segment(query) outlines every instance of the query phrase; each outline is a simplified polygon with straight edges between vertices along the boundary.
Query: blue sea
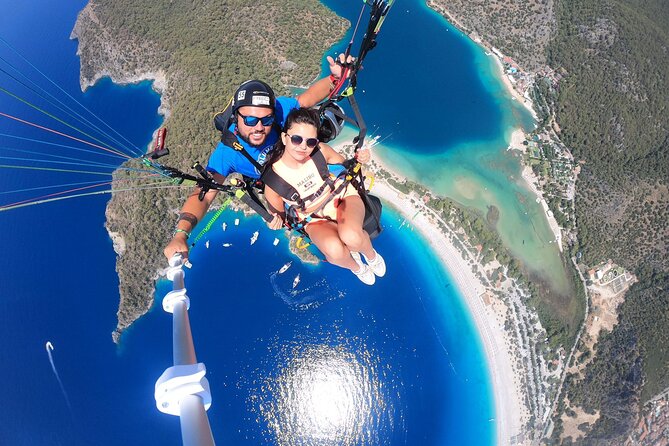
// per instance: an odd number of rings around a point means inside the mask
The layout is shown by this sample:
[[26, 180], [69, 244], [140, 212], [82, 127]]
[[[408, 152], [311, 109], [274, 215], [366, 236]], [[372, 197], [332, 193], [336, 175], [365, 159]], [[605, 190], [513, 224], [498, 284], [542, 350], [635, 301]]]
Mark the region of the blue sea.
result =
[[[407, 226], [400, 229], [402, 219], [387, 206], [383, 219], [386, 230], [374, 243], [387, 260], [389, 273], [373, 287], [364, 286], [348, 272], [328, 265], [303, 265], [288, 252], [286, 239], [278, 232], [269, 231], [258, 217], [243, 218], [229, 210], [191, 253], [193, 268], [187, 271], [186, 282], [191, 303], [190, 315], [198, 359], [206, 364], [213, 397], [209, 417], [217, 444], [335, 445], [487, 445], [495, 443], [494, 407], [488, 370], [478, 336], [458, 292], [425, 241]], [[153, 398], [154, 382], [171, 362], [171, 317], [160, 309], [160, 300], [170, 288], [170, 282], [158, 283], [156, 307], [124, 334], [120, 347], [111, 342], [119, 299], [113, 247], [104, 226], [107, 196], [99, 195], [0, 212], [5, 254], [0, 261], [1, 280], [0, 369], [0, 445], [111, 445], [180, 444], [179, 419], [158, 412]], [[435, 130], [455, 143], [471, 139], [497, 138], [504, 126], [499, 106], [467, 62], [468, 48], [446, 23], [418, 2], [399, 2], [388, 19], [376, 50], [371, 52], [360, 77], [361, 106], [371, 126], [383, 127], [393, 134], [393, 145], [419, 148], [429, 154]], [[159, 99], [147, 83], [122, 88], [105, 79], [83, 94], [79, 88], [79, 62], [70, 33], [83, 0], [60, 5], [44, 0], [15, 4], [0, 0], [4, 13], [0, 18], [0, 35], [64, 89], [138, 147], [145, 147], [162, 119], [157, 114]], [[91, 181], [83, 174], [2, 169], [0, 193], [59, 183]], [[0, 133], [64, 144], [63, 140], [0, 117]], [[50, 121], [9, 96], [0, 93], [0, 111], [44, 124]], [[439, 42], [438, 54], [408, 51], [409, 25], [424, 29], [417, 42]], [[326, 3], [354, 22], [359, 10], [341, 2]], [[0, 146], [29, 149], [35, 145], [0, 135]], [[0, 194], [0, 204], [19, 201], [34, 192]], [[380, 50], [385, 46], [407, 56], [393, 65]], [[52, 92], [55, 87], [22, 64], [31, 78]], [[425, 83], [425, 70], [438, 70], [440, 83]], [[1, 46], [0, 56], [20, 64], [14, 53]], [[410, 119], [404, 110], [417, 104], [422, 112]], [[15, 84], [0, 73], [0, 87], [15, 88]], [[459, 66], [443, 70], [449, 60], [458, 55]], [[49, 340], [54, 346], [51, 363], [45, 345]], [[280, 267], [292, 260], [292, 266], [283, 274], [277, 274]], [[249, 239], [257, 229], [259, 240], [251, 247]], [[446, 128], [440, 124], [445, 120], [457, 123]], [[458, 103], [457, 114], [447, 104]], [[4, 158], [0, 164], [17, 164]]]

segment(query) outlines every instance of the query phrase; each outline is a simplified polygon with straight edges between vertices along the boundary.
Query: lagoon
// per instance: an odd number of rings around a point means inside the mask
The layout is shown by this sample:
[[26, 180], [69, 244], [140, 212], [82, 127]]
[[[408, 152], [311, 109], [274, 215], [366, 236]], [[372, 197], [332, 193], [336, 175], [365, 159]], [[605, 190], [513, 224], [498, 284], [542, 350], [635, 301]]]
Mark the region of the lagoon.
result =
[[[353, 280], [351, 274], [326, 265], [302, 266], [287, 251], [284, 239], [276, 249], [269, 243], [273, 236], [255, 217], [224, 233], [220, 227], [210, 233], [210, 249], [201, 244], [193, 252], [193, 266], [186, 279], [193, 305], [191, 317], [199, 359], [206, 363], [214, 397], [210, 417], [217, 442], [224, 444], [318, 444], [341, 440], [335, 427], [346, 427], [348, 445], [465, 443], [491, 444], [494, 440], [493, 406], [487, 368], [474, 327], [452, 282], [421, 237], [409, 230], [398, 231], [399, 217], [388, 209], [383, 220], [387, 228], [376, 247], [387, 256], [390, 274], [371, 289]], [[8, 253], [0, 263], [3, 279], [1, 306], [3, 313], [0, 380], [5, 403], [0, 411], [0, 439], [12, 445], [105, 444], [179, 444], [179, 421], [155, 410], [152, 385], [171, 361], [170, 318], [157, 306], [124, 334], [120, 348], [110, 342], [118, 303], [118, 284], [114, 269], [115, 254], [103, 225], [106, 197], [90, 197], [7, 212], [0, 216], [0, 225]], [[121, 88], [105, 80], [83, 94], [79, 93], [76, 43], [66, 39], [84, 2], [62, 6], [39, 0], [23, 7], [4, 5], [3, 34], [44, 71], [140, 147], [145, 147], [159, 123], [158, 99], [147, 84]], [[35, 177], [14, 172], [1, 180], [2, 191], [34, 184]], [[53, 359], [71, 407], [67, 403], [50, 365], [44, 343], [54, 344]], [[0, 106], [18, 114], [29, 112], [3, 96]], [[295, 261], [286, 279], [271, 274], [289, 260]], [[3, 121], [2, 132], [37, 136]], [[310, 429], [296, 434], [294, 419], [306, 422]], [[262, 233], [253, 248], [247, 241], [254, 229]], [[292, 289], [293, 273], [301, 272], [300, 287]], [[158, 288], [158, 303], [165, 290], [164, 284]], [[234, 245], [223, 249], [224, 240]]]
[[[533, 118], [525, 108], [511, 97], [500, 78], [501, 74], [493, 58], [485, 54], [484, 50], [421, 0], [396, 2], [380, 33], [377, 47], [370, 52], [359, 76], [357, 97], [371, 133], [381, 135], [382, 144], [374, 147], [384, 162], [395, 171], [485, 215], [490, 206], [496, 206], [500, 212], [497, 228], [503, 242], [524, 264], [527, 268], [547, 281], [553, 289], [563, 294], [570, 294], [569, 281], [555, 243], [549, 243], [554, 237], [542, 209], [522, 178], [519, 157], [506, 150], [513, 130], [520, 127], [528, 131], [534, 127]], [[357, 20], [360, 5], [356, 3], [326, 0], [325, 4], [353, 23]], [[351, 37], [350, 33], [334, 50], [343, 51]]]

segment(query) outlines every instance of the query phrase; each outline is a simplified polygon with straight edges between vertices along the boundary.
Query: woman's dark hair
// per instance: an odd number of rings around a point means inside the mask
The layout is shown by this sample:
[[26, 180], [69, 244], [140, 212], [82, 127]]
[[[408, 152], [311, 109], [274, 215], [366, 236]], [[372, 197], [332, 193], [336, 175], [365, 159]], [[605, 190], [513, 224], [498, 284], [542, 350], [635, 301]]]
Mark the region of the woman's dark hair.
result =
[[[306, 108], [301, 108], [297, 109], [294, 109], [289, 113], [283, 126], [282, 131], [285, 132], [295, 124], [306, 124], [314, 126], [318, 132], [320, 125], [320, 118], [317, 110]], [[269, 159], [265, 165], [268, 168], [281, 158], [285, 150], [285, 146], [280, 136], [277, 142], [276, 141], [275, 147], [271, 152]]]

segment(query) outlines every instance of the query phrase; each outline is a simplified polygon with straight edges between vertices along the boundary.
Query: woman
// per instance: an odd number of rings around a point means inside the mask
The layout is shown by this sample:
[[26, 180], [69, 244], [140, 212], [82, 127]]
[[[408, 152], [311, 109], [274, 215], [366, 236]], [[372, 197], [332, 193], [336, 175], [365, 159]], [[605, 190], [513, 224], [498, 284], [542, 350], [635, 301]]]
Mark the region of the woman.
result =
[[[336, 164], [344, 162], [344, 157], [332, 149], [329, 145], [319, 142], [317, 138], [320, 121], [317, 111], [309, 109], [295, 109], [288, 115], [277, 146], [273, 151], [263, 178], [265, 185], [265, 196], [276, 218], [268, 225], [273, 229], [280, 229], [286, 217], [286, 204], [299, 220], [306, 220], [305, 230], [311, 240], [325, 256], [328, 262], [350, 270], [364, 283], [370, 285], [374, 284], [376, 276], [381, 277], [385, 274], [386, 268], [384, 260], [374, 249], [368, 234], [363, 229], [365, 210], [364, 204], [355, 187], [349, 184], [342, 188], [344, 180], [328, 178], [325, 164]], [[363, 148], [357, 155], [360, 162], [367, 162], [370, 157], [369, 150]], [[362, 262], [361, 254], [365, 258], [366, 264]]]

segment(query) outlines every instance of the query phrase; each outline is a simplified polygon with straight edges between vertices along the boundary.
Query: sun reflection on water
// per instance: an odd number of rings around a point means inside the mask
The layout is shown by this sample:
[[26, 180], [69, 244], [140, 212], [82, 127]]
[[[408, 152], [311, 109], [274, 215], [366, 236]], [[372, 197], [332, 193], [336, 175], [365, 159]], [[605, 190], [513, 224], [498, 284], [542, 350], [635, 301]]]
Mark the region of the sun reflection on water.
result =
[[366, 445], [377, 444], [379, 430], [384, 421], [392, 418], [389, 413], [392, 408], [385, 395], [378, 364], [367, 350], [358, 348], [354, 353], [343, 346], [319, 345], [287, 345], [283, 350], [274, 376], [266, 378], [259, 398], [261, 402], [259, 409], [269, 428], [273, 443], [283, 446], [312, 445]]

